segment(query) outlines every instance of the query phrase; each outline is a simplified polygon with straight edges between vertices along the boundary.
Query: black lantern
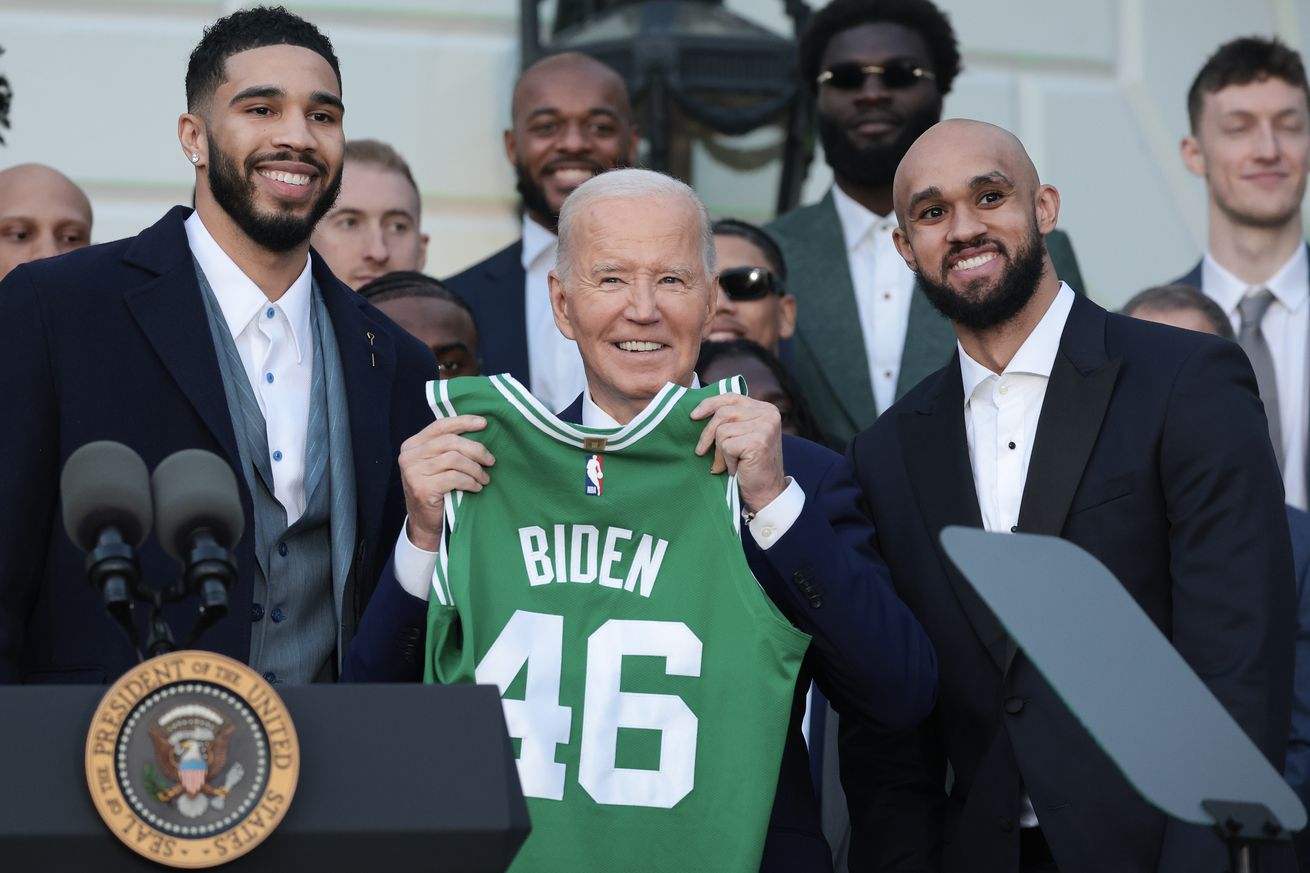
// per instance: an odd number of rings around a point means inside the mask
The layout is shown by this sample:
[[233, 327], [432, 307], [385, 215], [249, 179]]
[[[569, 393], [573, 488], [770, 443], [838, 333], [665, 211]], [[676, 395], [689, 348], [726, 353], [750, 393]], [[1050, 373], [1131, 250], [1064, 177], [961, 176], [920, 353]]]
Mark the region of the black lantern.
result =
[[[624, 77], [646, 140], [645, 165], [695, 184], [692, 152], [697, 143], [716, 161], [740, 169], [754, 169], [781, 158], [782, 169], [774, 206], [779, 213], [795, 206], [813, 149], [811, 132], [812, 96], [798, 79], [795, 42], [725, 9], [718, 0], [561, 0], [551, 40], [542, 44], [537, 0], [521, 0], [521, 58], [524, 68], [542, 56], [567, 51], [583, 52], [607, 64]], [[784, 7], [798, 33], [810, 11], [801, 0], [787, 0]], [[769, 128], [777, 132], [745, 145], [727, 139]]]
[[[0, 129], [9, 129], [9, 114], [12, 95], [12, 90], [6, 77], [0, 75]], [[4, 139], [0, 135], [0, 145], [4, 145]], [[3, 49], [0, 49], [0, 54], [3, 54]]]

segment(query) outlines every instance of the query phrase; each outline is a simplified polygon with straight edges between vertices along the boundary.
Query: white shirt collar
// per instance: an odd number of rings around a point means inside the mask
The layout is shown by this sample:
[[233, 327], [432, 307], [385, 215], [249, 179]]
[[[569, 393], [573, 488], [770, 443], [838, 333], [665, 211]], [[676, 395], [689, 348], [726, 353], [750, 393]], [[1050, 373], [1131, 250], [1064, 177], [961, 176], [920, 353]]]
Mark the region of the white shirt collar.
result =
[[525, 271], [529, 270], [542, 256], [548, 253], [553, 257], [557, 245], [558, 239], [556, 235], [536, 222], [525, 213], [522, 219], [522, 239], [523, 243], [521, 261]]
[[1264, 285], [1248, 285], [1221, 265], [1208, 249], [1203, 259], [1201, 282], [1207, 296], [1211, 297], [1231, 316], [1236, 310], [1243, 297], [1254, 288], [1267, 287], [1278, 301], [1290, 311], [1300, 307], [1310, 295], [1310, 259], [1307, 255], [1307, 246], [1301, 243], [1287, 262]]
[[[1001, 375], [1020, 373], [1040, 376], [1049, 379], [1058, 350], [1063, 331], [1074, 301], [1074, 293], [1068, 285], [1062, 282], [1058, 293], [1037, 325], [1024, 341]], [[971, 358], [957, 340], [960, 357], [964, 402], [967, 406], [976, 388], [982, 383], [997, 374]]]
[[259, 288], [223, 250], [205, 227], [197, 210], [184, 223], [190, 249], [209, 283], [231, 334], [236, 337], [269, 305], [282, 309], [290, 325], [298, 361], [303, 361], [304, 350], [309, 349], [312, 273], [309, 256], [301, 273], [277, 302], [272, 304]]
[[896, 224], [895, 215], [881, 216], [868, 209], [843, 192], [835, 183], [831, 189], [834, 203], [843, 232], [844, 240], [848, 252], [857, 248], [871, 232], [876, 231], [890, 235]]
[[[583, 392], [582, 413], [582, 425], [585, 427], [603, 429], [618, 429], [621, 425], [616, 420], [597, 405], [593, 400], [588, 386]], [[691, 388], [695, 389], [701, 387], [697, 373], [692, 372]]]

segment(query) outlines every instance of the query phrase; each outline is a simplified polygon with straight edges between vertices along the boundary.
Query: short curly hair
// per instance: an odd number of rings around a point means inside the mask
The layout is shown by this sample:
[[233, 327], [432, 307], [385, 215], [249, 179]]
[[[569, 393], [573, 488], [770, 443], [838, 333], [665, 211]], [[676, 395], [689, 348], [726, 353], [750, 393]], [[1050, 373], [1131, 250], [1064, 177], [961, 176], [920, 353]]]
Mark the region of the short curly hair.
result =
[[1310, 84], [1300, 55], [1277, 38], [1241, 37], [1221, 45], [1207, 60], [1193, 81], [1188, 91], [1187, 106], [1192, 134], [1196, 133], [1202, 112], [1204, 96], [1234, 85], [1244, 85], [1272, 78], [1276, 78], [1302, 90], [1310, 102]]
[[923, 39], [931, 58], [936, 85], [942, 95], [948, 94], [962, 68], [957, 39], [946, 14], [929, 0], [835, 0], [813, 15], [800, 38], [798, 47], [800, 72], [812, 90], [817, 89], [816, 80], [819, 75], [822, 56], [832, 38], [838, 33], [864, 24], [883, 23], [899, 24], [917, 32]]
[[340, 68], [330, 40], [311, 23], [280, 6], [270, 7], [261, 6], [238, 11], [220, 19], [205, 29], [201, 40], [190, 55], [185, 82], [188, 111], [197, 112], [226, 78], [225, 63], [229, 57], [248, 50], [270, 46], [288, 45], [306, 48], [322, 56], [334, 71], [339, 88], [341, 84]]

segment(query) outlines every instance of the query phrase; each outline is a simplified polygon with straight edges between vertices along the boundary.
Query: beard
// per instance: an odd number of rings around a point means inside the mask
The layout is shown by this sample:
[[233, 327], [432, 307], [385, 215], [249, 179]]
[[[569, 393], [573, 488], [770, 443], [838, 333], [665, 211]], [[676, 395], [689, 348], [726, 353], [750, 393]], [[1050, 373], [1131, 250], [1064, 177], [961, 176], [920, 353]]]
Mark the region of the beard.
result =
[[289, 251], [308, 241], [317, 223], [335, 203], [342, 182], [342, 173], [340, 167], [327, 187], [303, 216], [288, 212], [268, 213], [260, 211], [255, 205], [256, 187], [251, 177], [259, 163], [278, 161], [298, 161], [314, 167], [322, 175], [326, 175], [327, 167], [314, 156], [302, 153], [281, 152], [252, 156], [246, 160], [243, 174], [233, 158], [220, 149], [210, 135], [208, 141], [210, 160], [208, 168], [208, 182], [215, 200], [249, 238], [263, 249], [279, 253]]
[[892, 141], [859, 146], [852, 142], [849, 135], [840, 122], [819, 112], [818, 128], [826, 162], [837, 177], [862, 187], [878, 188], [891, 187], [900, 162], [913, 143], [940, 119], [940, 106], [934, 103], [924, 106], [904, 118], [904, 124]]
[[962, 293], [930, 278], [922, 272], [916, 272], [921, 287], [932, 305], [951, 322], [973, 331], [987, 330], [1007, 322], [1023, 309], [1034, 296], [1045, 271], [1045, 245], [1035, 221], [1030, 233], [1012, 259], [1003, 244], [996, 240], [978, 239], [954, 246], [942, 260], [942, 278], [947, 278], [949, 270], [945, 263], [961, 250], [988, 243], [996, 247], [999, 255], [1007, 258], [1007, 266], [990, 291], [982, 286], [983, 279], [968, 286]]
[[520, 161], [515, 163], [516, 179], [516, 189], [520, 197], [522, 209], [530, 215], [545, 220], [545, 227], [553, 233], [558, 233], [559, 210], [554, 209], [548, 201], [542, 188], [531, 175], [527, 167]]
[[[527, 166], [521, 160], [515, 162], [516, 190], [520, 197], [522, 210], [540, 221], [552, 233], [558, 234], [559, 209], [554, 208], [548, 200], [543, 188], [533, 176]], [[598, 162], [575, 158], [563, 159], [557, 163], [574, 166], [581, 164], [589, 164], [594, 176], [611, 169], [628, 166], [630, 161], [630, 155], [625, 152], [613, 166], [606, 166]], [[543, 166], [543, 173], [550, 171], [556, 162], [552, 162]]]

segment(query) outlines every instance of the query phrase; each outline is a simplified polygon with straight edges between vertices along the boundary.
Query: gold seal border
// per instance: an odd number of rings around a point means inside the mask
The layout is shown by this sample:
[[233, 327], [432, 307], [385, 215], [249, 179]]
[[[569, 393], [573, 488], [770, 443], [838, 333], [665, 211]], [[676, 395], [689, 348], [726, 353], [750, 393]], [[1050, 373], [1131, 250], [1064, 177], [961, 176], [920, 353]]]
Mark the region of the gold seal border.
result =
[[[100, 701], [87, 734], [85, 767], [88, 789], [98, 813], [113, 834], [130, 849], [156, 863], [175, 868], [194, 869], [214, 867], [243, 856], [261, 843], [281, 822], [292, 801], [298, 781], [300, 762], [298, 737], [285, 704], [266, 680], [245, 664], [218, 653], [189, 650], [159, 656], [134, 667], [112, 685]], [[116, 771], [118, 742], [123, 725], [133, 710], [147, 697], [169, 686], [204, 681], [229, 691], [242, 700], [263, 727], [268, 741], [268, 780], [262, 796], [243, 819], [219, 834], [196, 838], [180, 837], [157, 829], [134, 812], [119, 786]]]

